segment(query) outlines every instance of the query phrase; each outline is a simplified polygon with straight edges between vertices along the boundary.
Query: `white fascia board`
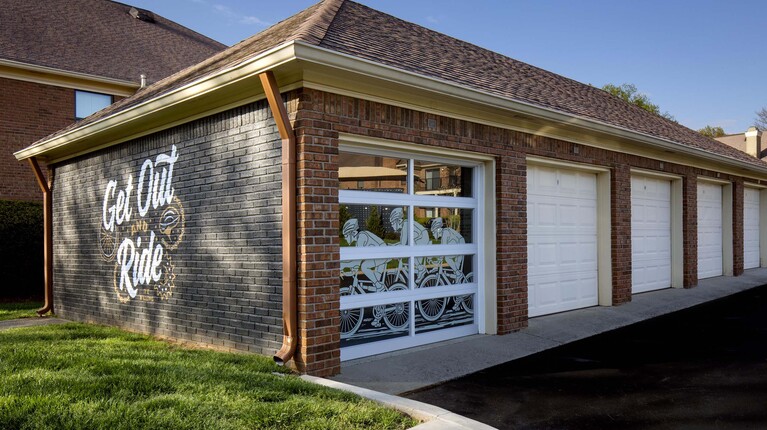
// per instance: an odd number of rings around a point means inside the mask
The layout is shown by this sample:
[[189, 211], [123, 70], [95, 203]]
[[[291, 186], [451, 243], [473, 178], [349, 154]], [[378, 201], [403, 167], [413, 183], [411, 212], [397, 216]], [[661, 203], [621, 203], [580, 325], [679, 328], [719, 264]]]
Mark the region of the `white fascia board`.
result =
[[[65, 70], [46, 66], [42, 66], [5, 59], [0, 59], [0, 66], [4, 66], [27, 71], [42, 73], [70, 78], [78, 79], [125, 87], [134, 90], [139, 88], [140, 84], [136, 82], [90, 74]], [[129, 95], [133, 92], [127, 92], [123, 95]]]
[[761, 167], [729, 157], [681, 144], [671, 140], [660, 138], [592, 119], [569, 114], [460, 85], [452, 82], [407, 71], [301, 42], [296, 40], [296, 58], [329, 67], [339, 68], [402, 85], [423, 89], [442, 95], [466, 100], [493, 108], [555, 122], [650, 145], [658, 149], [681, 153], [739, 168], [767, 174], [767, 165]]
[[288, 42], [242, 62], [204, 77], [173, 90], [155, 97], [116, 113], [80, 127], [75, 128], [61, 135], [40, 142], [14, 153], [15, 157], [20, 160], [36, 156], [43, 155], [47, 152], [88, 138], [95, 137], [99, 134], [117, 127], [128, 127], [131, 123], [151, 115], [156, 115], [173, 107], [212, 92], [221, 87], [255, 76], [263, 72], [295, 59], [293, 47], [293, 42]]

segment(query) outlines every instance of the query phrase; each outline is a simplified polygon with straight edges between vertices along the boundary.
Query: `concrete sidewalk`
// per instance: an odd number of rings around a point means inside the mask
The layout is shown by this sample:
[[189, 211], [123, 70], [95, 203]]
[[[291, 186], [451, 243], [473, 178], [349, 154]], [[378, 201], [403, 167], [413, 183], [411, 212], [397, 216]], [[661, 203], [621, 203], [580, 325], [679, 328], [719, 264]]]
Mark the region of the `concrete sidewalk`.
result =
[[342, 373], [330, 379], [337, 381], [389, 394], [400, 394], [441, 383], [497, 365], [591, 336], [704, 303], [767, 284], [767, 269], [752, 269], [737, 277], [720, 277], [701, 280], [696, 288], [688, 289], [669, 289], [635, 295], [630, 303], [615, 307], [594, 307], [534, 318], [529, 321], [529, 328], [503, 336], [476, 335], [425, 346], [342, 363]]

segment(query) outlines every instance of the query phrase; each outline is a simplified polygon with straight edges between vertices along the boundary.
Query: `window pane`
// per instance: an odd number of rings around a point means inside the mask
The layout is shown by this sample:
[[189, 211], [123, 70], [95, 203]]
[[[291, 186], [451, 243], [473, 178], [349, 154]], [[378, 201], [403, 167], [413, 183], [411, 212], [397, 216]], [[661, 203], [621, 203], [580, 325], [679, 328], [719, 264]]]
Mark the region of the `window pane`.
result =
[[415, 307], [415, 330], [416, 334], [442, 329], [470, 324], [474, 323], [474, 306], [475, 294], [467, 294], [448, 297], [443, 297], [418, 301]]
[[345, 204], [341, 203], [339, 207], [339, 233], [341, 247], [352, 246], [364, 247], [369, 246], [394, 246], [407, 243], [407, 233], [402, 234], [403, 229], [407, 230], [407, 215], [405, 207], [376, 205], [370, 204], [363, 205]]
[[108, 106], [112, 103], [112, 96], [108, 95], [83, 91], [75, 91], [75, 116], [79, 119], [84, 118]]
[[425, 288], [456, 285], [474, 282], [474, 274], [473, 267], [474, 260], [472, 255], [443, 255], [437, 256], [415, 257], [416, 274], [415, 285], [416, 288]]
[[340, 326], [341, 338], [341, 346], [349, 346], [399, 337], [408, 336], [410, 328], [410, 302], [399, 302], [389, 304], [341, 310], [341, 322]]
[[408, 159], [395, 158], [383, 156], [350, 153], [341, 151], [339, 155], [339, 170], [340, 190], [356, 190], [399, 193], [407, 193]]
[[408, 290], [408, 259], [384, 259], [349, 260], [341, 261], [340, 286], [341, 296], [347, 296], [357, 294], [364, 294]]
[[445, 244], [452, 245], [472, 242], [472, 233], [473, 209], [465, 209], [438, 207], [415, 207], [415, 221], [429, 230], [431, 244]]
[[414, 189], [416, 194], [461, 197], [472, 197], [472, 168], [436, 162], [422, 161], [416, 160], [414, 163], [414, 172], [415, 176]]

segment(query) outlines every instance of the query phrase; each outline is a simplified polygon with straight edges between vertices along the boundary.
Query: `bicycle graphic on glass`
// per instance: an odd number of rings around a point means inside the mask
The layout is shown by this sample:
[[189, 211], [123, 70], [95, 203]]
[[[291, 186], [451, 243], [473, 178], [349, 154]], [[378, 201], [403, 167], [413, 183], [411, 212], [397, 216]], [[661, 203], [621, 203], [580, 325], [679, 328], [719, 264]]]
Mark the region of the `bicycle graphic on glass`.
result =
[[[341, 262], [341, 278], [351, 278], [351, 283], [341, 287], [341, 295], [374, 293], [387, 291], [408, 290], [407, 267], [406, 259], [373, 259], [345, 261]], [[452, 256], [414, 257], [416, 289], [473, 282], [473, 273], [463, 274], [463, 255]], [[403, 330], [409, 326], [409, 303], [390, 304], [373, 306], [373, 319], [371, 323], [372, 327], [381, 327], [381, 320], [392, 331]], [[344, 224], [343, 231], [344, 237], [349, 245], [360, 247], [371, 246], [387, 246], [383, 240], [369, 231], [359, 231], [358, 219], [350, 219]], [[417, 301], [416, 306], [421, 316], [427, 321], [433, 322], [438, 320], [444, 313], [451, 298], [443, 297]], [[364, 307], [342, 310], [341, 315], [341, 338], [349, 338], [359, 330], [363, 322]], [[444, 244], [461, 244], [466, 242], [456, 230], [444, 226], [440, 217], [432, 219], [431, 231], [434, 238]], [[391, 213], [390, 222], [395, 231], [400, 231], [400, 244], [407, 244], [409, 230], [401, 208], [394, 208]], [[454, 296], [452, 311], [464, 310], [473, 315], [473, 294]], [[416, 221], [413, 226], [414, 245], [423, 245], [432, 243], [426, 228]], [[368, 279], [361, 279], [360, 274]]]

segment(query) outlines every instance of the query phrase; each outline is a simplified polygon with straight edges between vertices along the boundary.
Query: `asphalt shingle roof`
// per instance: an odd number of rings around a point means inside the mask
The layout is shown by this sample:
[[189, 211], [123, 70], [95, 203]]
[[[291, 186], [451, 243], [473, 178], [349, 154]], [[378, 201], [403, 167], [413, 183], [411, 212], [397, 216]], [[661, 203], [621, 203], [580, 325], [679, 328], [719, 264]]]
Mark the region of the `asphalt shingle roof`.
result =
[[348, 0], [325, 0], [204, 61], [165, 79], [91, 116], [58, 134], [111, 115], [213, 73], [232, 66], [288, 41], [295, 40], [422, 75], [436, 78], [517, 101], [656, 137], [763, 167], [767, 164], [742, 152], [700, 134], [679, 124], [648, 112], [599, 89], [411, 23]]
[[128, 13], [132, 6], [106, 0], [0, 0], [0, 59], [11, 60], [23, 63], [139, 83], [141, 74], [146, 74], [148, 82], [155, 82], [191, 65], [195, 64], [225, 49], [226, 45], [220, 43], [156, 14], [149, 13], [154, 23], [135, 18]]

